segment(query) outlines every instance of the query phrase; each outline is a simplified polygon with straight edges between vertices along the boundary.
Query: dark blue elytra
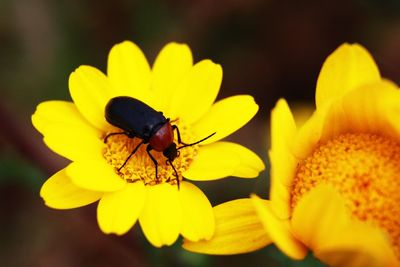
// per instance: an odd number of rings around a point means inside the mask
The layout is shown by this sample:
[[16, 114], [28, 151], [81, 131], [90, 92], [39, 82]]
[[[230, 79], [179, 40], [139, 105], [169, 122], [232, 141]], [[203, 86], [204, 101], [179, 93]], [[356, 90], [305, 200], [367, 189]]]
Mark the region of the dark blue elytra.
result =
[[169, 121], [164, 117], [163, 113], [155, 110], [146, 104], [139, 100], [128, 96], [120, 96], [111, 99], [106, 106], [105, 115], [106, 120], [111, 124], [127, 132], [131, 138], [136, 137], [143, 139], [147, 143], [152, 136], [166, 123]]

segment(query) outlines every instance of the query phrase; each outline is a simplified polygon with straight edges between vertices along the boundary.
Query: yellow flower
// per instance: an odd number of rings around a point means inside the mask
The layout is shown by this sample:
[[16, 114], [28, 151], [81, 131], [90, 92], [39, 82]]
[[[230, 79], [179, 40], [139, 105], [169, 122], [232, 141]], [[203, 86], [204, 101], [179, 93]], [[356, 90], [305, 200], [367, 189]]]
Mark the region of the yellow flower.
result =
[[[83, 206], [98, 201], [97, 216], [99, 226], [104, 233], [124, 234], [139, 220], [142, 230], [149, 241], [156, 247], [173, 244], [180, 234], [192, 241], [211, 238], [215, 228], [213, 210], [207, 198], [199, 188], [182, 178], [198, 181], [214, 180], [230, 176], [256, 178], [264, 166], [258, 156], [244, 147], [234, 143], [218, 141], [245, 125], [255, 114], [259, 108], [250, 95], [240, 95], [227, 98], [213, 104], [218, 93], [222, 78], [222, 68], [208, 59], [193, 65], [191, 50], [184, 44], [170, 43], [163, 48], [151, 69], [141, 50], [131, 42], [126, 41], [116, 45], [111, 49], [108, 60], [107, 76], [94, 67], [81, 66], [70, 75], [69, 82], [70, 93], [74, 103], [62, 101], [50, 101], [39, 104], [32, 118], [33, 126], [43, 134], [46, 146], [73, 162], [49, 178], [42, 187], [40, 194], [47, 206], [57, 209], [69, 209]], [[105, 107], [109, 100], [117, 96], [129, 96], [142, 101], [171, 119], [171, 123], [178, 126], [183, 143], [192, 143], [216, 132], [214, 136], [196, 145], [184, 148], [173, 162], [181, 182], [179, 189], [174, 171], [161, 152], [151, 152], [158, 163], [158, 180], [155, 176], [155, 166], [147, 153], [145, 144], [138, 150], [122, 169], [118, 170], [141, 139], [118, 135], [111, 136], [104, 142], [105, 135], [122, 131], [105, 121]]]
[[269, 153], [271, 165], [271, 183], [270, 200], [264, 200], [254, 195], [249, 199], [241, 199], [219, 205], [215, 209], [217, 223], [215, 236], [210, 242], [193, 243], [188, 241], [183, 245], [186, 249], [199, 252], [215, 254], [228, 254], [249, 252], [273, 243], [292, 259], [303, 259], [310, 249], [316, 257], [332, 266], [400, 266], [400, 92], [394, 84], [381, 78], [378, 68], [369, 53], [359, 45], [343, 44], [325, 61], [318, 79], [316, 91], [316, 111], [299, 129], [285, 100], [279, 100], [271, 115], [271, 149]]

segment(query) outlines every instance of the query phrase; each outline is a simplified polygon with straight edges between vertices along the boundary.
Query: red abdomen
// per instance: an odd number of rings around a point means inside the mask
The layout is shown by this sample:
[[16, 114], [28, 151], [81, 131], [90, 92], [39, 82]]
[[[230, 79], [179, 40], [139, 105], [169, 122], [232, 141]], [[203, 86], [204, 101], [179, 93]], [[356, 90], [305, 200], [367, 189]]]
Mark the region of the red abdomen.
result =
[[170, 122], [166, 122], [150, 139], [149, 142], [152, 148], [157, 151], [162, 152], [172, 144], [174, 140], [174, 136], [172, 128]]

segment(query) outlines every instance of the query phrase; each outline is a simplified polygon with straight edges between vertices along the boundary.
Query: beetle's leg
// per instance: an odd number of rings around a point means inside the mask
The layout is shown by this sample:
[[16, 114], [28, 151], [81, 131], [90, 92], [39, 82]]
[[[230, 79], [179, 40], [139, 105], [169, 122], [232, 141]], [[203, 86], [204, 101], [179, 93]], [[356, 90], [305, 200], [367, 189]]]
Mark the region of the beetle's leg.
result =
[[129, 136], [129, 133], [127, 132], [113, 132], [115, 133], [111, 133], [107, 135], [104, 139], [104, 143], [107, 143], [107, 141], [110, 136], [119, 135], [123, 134]]
[[178, 143], [180, 144], [187, 145], [187, 144], [182, 142], [180, 134], [179, 129], [176, 125], [172, 125], [172, 129], [173, 131], [176, 130], [178, 139]]
[[175, 173], [176, 181], [177, 181], [178, 191], [180, 188], [180, 183], [179, 176], [175, 168], [170, 160], [165, 161], [172, 167]]
[[158, 179], [158, 162], [156, 160], [150, 152], [153, 148], [152, 149], [151, 145], [148, 145], [146, 149], [147, 152], [149, 156], [153, 162], [155, 166], [155, 171], [157, 181]]
[[143, 141], [139, 143], [130, 154], [123, 164], [118, 170], [119, 173], [120, 171], [126, 164], [129, 160], [136, 152], [139, 148], [144, 142], [145, 141]]

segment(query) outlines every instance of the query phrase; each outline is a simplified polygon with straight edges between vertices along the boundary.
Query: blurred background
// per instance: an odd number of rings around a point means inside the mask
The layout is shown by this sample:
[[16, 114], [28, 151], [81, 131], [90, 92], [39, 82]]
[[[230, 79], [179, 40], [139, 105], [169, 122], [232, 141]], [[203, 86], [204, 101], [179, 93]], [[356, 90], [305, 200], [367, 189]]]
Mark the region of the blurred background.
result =
[[268, 163], [267, 154], [270, 111], [279, 97], [285, 97], [292, 107], [304, 115], [312, 110], [316, 79], [324, 59], [342, 42], [357, 42], [363, 44], [374, 56], [384, 77], [400, 83], [400, 0], [380, 1], [376, 0], [352, 1], [221, 0], [187, 1], [180, 0], [148, 1], [116, 0], [112, 1], [40, 0], [0, 0], [0, 229], [0, 266], [226, 266], [324, 266], [310, 254], [304, 261], [292, 261], [272, 246], [251, 254], [225, 257], [199, 255], [180, 250], [180, 241], [173, 247], [155, 249], [149, 245], [137, 225], [127, 235], [120, 237], [103, 235], [98, 228], [95, 216], [95, 205], [73, 210], [56, 211], [45, 207], [38, 193], [42, 184], [52, 174], [69, 163], [43, 146], [40, 135], [32, 127], [30, 117], [39, 102], [55, 99], [70, 100], [68, 89], [68, 75], [81, 64], [91, 65], [105, 71], [108, 52], [113, 45], [124, 40], [131, 40], [140, 46], [151, 63], [164, 44], [171, 41], [189, 43], [196, 62], [207, 57], [221, 64], [224, 70], [224, 78], [218, 99], [236, 94], [252, 94], [261, 107], [260, 111], [250, 123], [229, 138], [254, 150], [266, 161], [267, 169], [258, 179], [246, 180], [231, 178], [214, 182], [199, 184], [214, 205], [236, 198], [245, 197], [254, 192], [266, 198], [268, 194]]

